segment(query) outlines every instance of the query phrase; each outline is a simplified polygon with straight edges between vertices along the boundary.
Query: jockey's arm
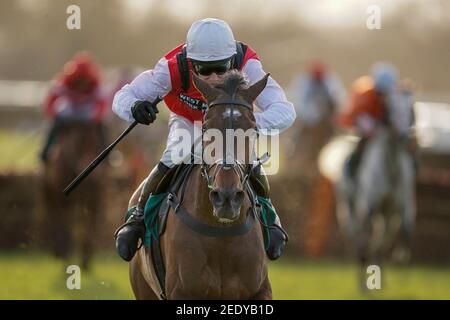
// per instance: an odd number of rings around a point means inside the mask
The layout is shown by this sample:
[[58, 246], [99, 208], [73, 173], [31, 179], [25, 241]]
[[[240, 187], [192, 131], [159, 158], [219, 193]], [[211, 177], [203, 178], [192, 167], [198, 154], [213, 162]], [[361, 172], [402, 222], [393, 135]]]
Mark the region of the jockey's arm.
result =
[[[255, 113], [255, 117], [258, 129], [275, 130], [279, 130], [281, 132], [290, 127], [295, 122], [296, 114], [293, 104], [287, 100], [285, 93], [278, 83], [273, 79], [270, 76], [266, 86], [256, 100], [256, 104], [262, 112]], [[250, 59], [245, 65], [242, 71], [247, 77], [251, 85], [257, 81], [264, 77], [265, 73], [259, 60], [254, 59]]]
[[134, 119], [131, 112], [131, 108], [137, 100], [142, 100], [153, 101], [158, 97], [164, 97], [171, 89], [171, 85], [170, 74], [166, 58], [162, 58], [152, 70], [148, 70], [143, 72], [139, 75], [129, 84], [127, 84], [115, 94], [112, 107], [113, 111], [121, 118], [129, 122], [133, 122]]
[[60, 86], [58, 85], [53, 84], [44, 102], [44, 113], [47, 118], [52, 119], [55, 117], [55, 103], [57, 99], [61, 96], [60, 91]]

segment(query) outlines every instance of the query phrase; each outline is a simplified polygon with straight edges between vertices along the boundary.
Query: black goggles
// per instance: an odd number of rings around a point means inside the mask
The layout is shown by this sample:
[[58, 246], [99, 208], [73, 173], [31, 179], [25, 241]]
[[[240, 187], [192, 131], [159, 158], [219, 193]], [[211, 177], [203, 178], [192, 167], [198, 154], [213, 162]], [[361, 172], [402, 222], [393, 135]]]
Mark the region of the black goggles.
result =
[[215, 73], [219, 75], [223, 74], [230, 70], [232, 65], [232, 59], [228, 59], [224, 60], [211, 62], [206, 62], [196, 61], [192, 60], [192, 64], [195, 72], [200, 75], [207, 76], [212, 75], [210, 74]]

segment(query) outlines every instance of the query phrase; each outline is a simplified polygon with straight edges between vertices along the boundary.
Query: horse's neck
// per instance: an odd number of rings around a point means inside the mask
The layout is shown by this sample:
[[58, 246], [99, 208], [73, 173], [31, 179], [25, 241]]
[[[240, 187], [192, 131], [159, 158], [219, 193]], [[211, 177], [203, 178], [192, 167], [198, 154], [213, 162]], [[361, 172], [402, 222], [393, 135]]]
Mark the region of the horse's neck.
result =
[[369, 141], [366, 149], [363, 158], [361, 169], [362, 172], [366, 172], [370, 175], [373, 174], [378, 175], [382, 175], [388, 178], [389, 174], [388, 170], [390, 165], [394, 165], [393, 161], [397, 149], [396, 146], [396, 142], [392, 135], [389, 128], [383, 126], [378, 128], [374, 135]]
[[58, 138], [58, 142], [61, 156], [60, 160], [69, 165], [73, 168], [73, 170], [78, 171], [86, 166], [100, 151], [101, 146], [97, 132], [97, 127], [93, 124], [89, 125], [77, 123], [68, 123], [67, 127], [63, 127]]
[[380, 162], [385, 155], [385, 154], [388, 148], [389, 140], [389, 133], [386, 127], [381, 126], [376, 129], [376, 130], [370, 139], [367, 148], [366, 153], [371, 155], [372, 156], [376, 156]]

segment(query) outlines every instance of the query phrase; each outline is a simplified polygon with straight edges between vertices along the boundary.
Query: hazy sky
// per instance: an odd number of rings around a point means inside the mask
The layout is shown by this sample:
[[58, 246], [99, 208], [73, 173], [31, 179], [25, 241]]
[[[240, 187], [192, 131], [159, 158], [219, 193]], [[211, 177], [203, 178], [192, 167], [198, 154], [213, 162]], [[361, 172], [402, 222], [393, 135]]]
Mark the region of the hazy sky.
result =
[[[301, 21], [313, 26], [327, 27], [365, 25], [367, 15], [366, 11], [369, 6], [374, 4], [380, 6], [382, 17], [387, 16], [409, 4], [419, 6], [420, 20], [435, 22], [443, 21], [448, 14], [442, 11], [440, 6], [441, 0], [322, 0], [225, 0], [164, 0], [164, 4], [171, 9], [170, 12], [182, 19], [191, 20], [202, 16], [202, 8], [207, 4], [216, 3], [221, 13], [233, 20], [243, 15], [251, 15], [252, 10], [258, 8], [262, 10], [262, 16], [257, 16], [258, 20], [274, 20], [282, 18], [285, 13], [293, 14]], [[127, 0], [126, 5], [137, 15], [143, 17], [159, 0]], [[419, 18], [415, 15], [414, 19]]]
[[[416, 8], [414, 15], [411, 19], [413, 23], [421, 24], [425, 23], [448, 24], [450, 17], [449, 0], [244, 0], [121, 0], [122, 5], [131, 12], [134, 21], [148, 17], [148, 13], [156, 6], [164, 7], [171, 14], [186, 22], [205, 17], [215, 11], [221, 17], [226, 19], [231, 23], [235, 21], [253, 23], [273, 21], [283, 19], [296, 19], [300, 22], [314, 27], [333, 27], [364, 26], [368, 17], [367, 8], [372, 5], [376, 5], [380, 7], [382, 19], [405, 8], [405, 6], [412, 6]], [[56, 0], [39, 1], [35, 0], [17, 0], [26, 9], [33, 10], [41, 6], [51, 6], [51, 2]], [[107, 3], [108, 0], [95, 0]], [[445, 7], [441, 6], [446, 3]]]

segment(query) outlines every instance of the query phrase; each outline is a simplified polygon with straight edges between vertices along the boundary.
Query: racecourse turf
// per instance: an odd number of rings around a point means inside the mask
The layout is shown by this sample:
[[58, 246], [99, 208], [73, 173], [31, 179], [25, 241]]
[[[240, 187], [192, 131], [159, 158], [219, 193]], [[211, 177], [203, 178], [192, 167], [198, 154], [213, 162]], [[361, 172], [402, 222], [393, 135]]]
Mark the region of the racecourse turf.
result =
[[[295, 260], [285, 258], [279, 261], [270, 263], [270, 277], [273, 288], [274, 299], [450, 299], [450, 268], [446, 266], [382, 266], [382, 281], [380, 290], [373, 290], [364, 296], [359, 292], [355, 267], [349, 263], [327, 261]], [[60, 261], [48, 255], [34, 252], [2, 252], [0, 256], [0, 299], [132, 299], [133, 295], [129, 284], [127, 264], [113, 254], [97, 256], [94, 261], [89, 271], [81, 270], [81, 289], [69, 290], [66, 285], [66, 281], [71, 274], [66, 273], [67, 266], [73, 263]]]
[[0, 129], [0, 148], [1, 152], [0, 163], [0, 172], [10, 171], [19, 172], [28, 171], [36, 171], [39, 166], [38, 154], [42, 139], [41, 131], [25, 131]]

